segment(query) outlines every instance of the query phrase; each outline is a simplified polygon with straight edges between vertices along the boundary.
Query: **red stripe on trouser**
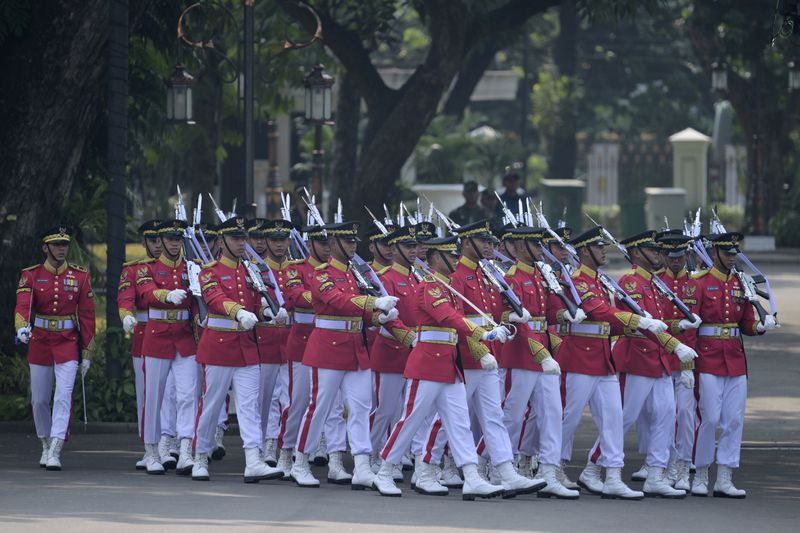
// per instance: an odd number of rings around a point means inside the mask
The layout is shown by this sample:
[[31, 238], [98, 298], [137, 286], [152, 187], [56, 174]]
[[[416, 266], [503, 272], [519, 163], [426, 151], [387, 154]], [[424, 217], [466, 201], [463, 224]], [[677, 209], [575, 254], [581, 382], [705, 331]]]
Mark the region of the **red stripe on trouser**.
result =
[[[619, 376], [621, 400], [624, 407], [624, 391], [626, 379], [626, 373], [620, 373]], [[596, 463], [599, 458], [601, 454], [601, 447], [598, 439], [598, 444], [592, 455], [590, 459], [592, 463]]]
[[426, 452], [423, 461], [429, 464], [432, 459], [432, 452], [439, 432], [442, 426], [442, 422], [439, 416], [434, 422], [433, 426], [431, 430], [426, 448]]
[[527, 425], [528, 420], [533, 407], [531, 402], [529, 401], [527, 405], [527, 408], [525, 412], [521, 426], [520, 432], [520, 436], [518, 442], [517, 447], [518, 451], [521, 448], [525, 433]]
[[146, 408], [145, 410], [146, 402], [146, 381], [147, 377], [146, 366], [146, 358], [142, 355], [142, 370], [143, 378], [142, 403], [140, 421], [140, 438], [143, 443], [144, 441], [144, 434], [145, 420]]
[[293, 389], [293, 362], [289, 360], [288, 365], [288, 401], [281, 414], [280, 423], [280, 429], [278, 439], [278, 447], [282, 449], [283, 447], [284, 438], [289, 411], [292, 405]]
[[567, 373], [562, 371], [560, 378], [560, 388], [562, 408], [562, 418], [563, 416], [563, 412], [566, 406], [566, 385]]
[[379, 371], [374, 373], [375, 385], [375, 405], [369, 417], [369, 428], [371, 432], [376, 414], [380, 406], [380, 375]]
[[298, 440], [296, 449], [301, 453], [305, 453], [305, 445], [308, 435], [310, 425], [316, 408], [319, 383], [318, 378], [318, 371], [317, 367], [311, 367], [312, 373], [312, 392], [310, 402], [306, 412], [306, 416], [300, 436]]
[[206, 392], [207, 381], [206, 376], [206, 365], [204, 364], [202, 365], [203, 371], [203, 388], [198, 408], [198, 411], [196, 416], [195, 431], [194, 437], [192, 442], [192, 446], [193, 450], [196, 450], [197, 439], [198, 437], [199, 421], [202, 415], [204, 399]]
[[404, 424], [405, 420], [412, 414], [419, 384], [419, 379], [413, 379], [403, 418], [397, 423], [385, 445], [382, 453], [382, 457], [385, 461]]

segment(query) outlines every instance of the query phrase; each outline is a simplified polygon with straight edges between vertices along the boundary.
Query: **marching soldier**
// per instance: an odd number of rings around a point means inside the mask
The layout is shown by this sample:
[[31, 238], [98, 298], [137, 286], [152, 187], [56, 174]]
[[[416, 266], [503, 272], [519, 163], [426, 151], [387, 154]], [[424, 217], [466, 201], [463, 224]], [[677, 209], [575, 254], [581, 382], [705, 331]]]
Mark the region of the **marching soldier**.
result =
[[[135, 260], [124, 264], [118, 286], [118, 310], [124, 331], [131, 334], [131, 351], [137, 409], [137, 426], [140, 438], [142, 438], [142, 421], [144, 402], [144, 381], [143, 360], [141, 347], [148, 318], [147, 311], [141, 301], [141, 294], [137, 295], [136, 272], [145, 261]], [[161, 220], [151, 220], [143, 223], [138, 230], [142, 238], [142, 244], [147, 255], [147, 259], [157, 259], [160, 255], [162, 250], [161, 241], [156, 230]], [[146, 470], [146, 462], [144, 458], [136, 463], [136, 470]]]
[[259, 321], [259, 317], [270, 320], [275, 319], [268, 307], [262, 305], [248, 271], [242, 262], [245, 251], [247, 235], [244, 218], [232, 217], [218, 226], [222, 246], [220, 259], [207, 264], [200, 273], [201, 290], [208, 309], [207, 325], [197, 349], [197, 362], [203, 366], [204, 385], [197, 416], [197, 423], [194, 440], [195, 458], [191, 474], [193, 480], [206, 481], [210, 479], [208, 467], [209, 456], [214, 447], [214, 434], [220, 411], [231, 386], [236, 400], [237, 415], [246, 461], [244, 483], [257, 483], [261, 480], [280, 477], [280, 471], [271, 468], [262, 461], [259, 449], [262, 444], [262, 424], [260, 416], [260, 361], [256, 336], [252, 330]]
[[370, 469], [369, 460], [372, 450], [369, 434], [369, 413], [371, 405], [371, 378], [368, 353], [364, 340], [364, 323], [379, 326], [396, 318], [397, 311], [392, 314], [397, 298], [389, 296], [374, 297], [362, 295], [357, 279], [350, 268], [350, 261], [355, 252], [359, 224], [355, 222], [344, 222], [328, 226], [326, 232], [332, 239], [330, 262], [319, 266], [308, 280], [316, 316], [314, 329], [310, 335], [302, 362], [311, 368], [311, 396], [309, 405], [301, 421], [296, 454], [291, 476], [300, 487], [319, 487], [319, 482], [311, 473], [308, 462], [308, 454], [316, 449], [326, 420], [339, 391], [348, 411], [347, 433], [355, 464], [351, 486], [355, 489], [371, 488], [374, 475]]
[[[60, 453], [64, 443], [68, 438], [72, 404], [72, 393], [80, 359], [82, 376], [88, 371], [90, 364], [89, 356], [95, 333], [95, 308], [89, 273], [85, 268], [65, 262], [72, 232], [63, 224], [47, 230], [42, 236], [44, 262], [22, 270], [16, 293], [15, 324], [17, 342], [29, 344], [27, 357], [31, 375], [31, 403], [37, 435], [43, 444], [39, 465], [48, 470], [61, 470]], [[50, 405], [52, 395], [53, 399], [52, 412]], [[53, 383], [56, 391], [53, 397]]]
[[182, 249], [184, 231], [188, 226], [185, 221], [166, 220], [156, 228], [162, 243], [162, 252], [158, 259], [149, 260], [137, 270], [137, 292], [141, 293], [142, 305], [148, 308], [148, 321], [142, 344], [142, 353], [144, 357], [145, 389], [144, 413], [142, 422], [148, 474], [165, 474], [164, 464], [169, 465], [171, 457], [160, 455], [159, 440], [170, 435], [164, 435], [160, 416], [170, 371], [174, 374], [176, 401], [176, 437], [180, 442], [180, 452], [177, 467], [177, 474], [188, 474], [192, 468], [191, 445], [197, 409], [197, 370], [195, 360], [196, 344], [192, 327], [196, 307], [192, 300], [187, 298], [188, 276]]
[[700, 425], [698, 430], [695, 460], [697, 466], [692, 488], [693, 496], [708, 496], [708, 469], [714, 459], [716, 429], [719, 424], [721, 430], [716, 454], [717, 476], [713, 491], [715, 497], [745, 498], [746, 492], [733, 486], [732, 471], [739, 467], [740, 452], [747, 393], [747, 372], [745, 355], [741, 335], [760, 335], [776, 327], [775, 318], [767, 313], [761, 322], [745, 296], [745, 289], [734, 270], [742, 235], [734, 232], [710, 236], [713, 267], [697, 275], [697, 311], [702, 320], [698, 335], [699, 409]]
[[[394, 260], [394, 251], [387, 241], [381, 230], [375, 227], [365, 233], [368, 243], [368, 248], [373, 257], [373, 261], [369, 265], [377, 272], [379, 272], [392, 264]], [[390, 233], [395, 230], [395, 226], [390, 224], [385, 226]]]

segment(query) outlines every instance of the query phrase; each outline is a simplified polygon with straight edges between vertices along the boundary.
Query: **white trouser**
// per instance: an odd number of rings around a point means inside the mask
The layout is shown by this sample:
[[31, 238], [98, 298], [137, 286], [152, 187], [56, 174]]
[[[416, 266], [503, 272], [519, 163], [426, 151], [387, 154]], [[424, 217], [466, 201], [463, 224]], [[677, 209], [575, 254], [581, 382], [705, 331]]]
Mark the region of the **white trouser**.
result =
[[436, 409], [433, 409], [425, 418], [424, 422], [419, 427], [412, 438], [411, 445], [411, 454], [415, 457], [425, 454], [428, 440], [431, 435], [431, 430], [434, 420], [440, 420]]
[[[78, 368], [78, 361], [69, 361], [51, 366], [29, 364], [31, 380], [31, 403], [36, 431], [39, 438], [56, 437], [63, 440], [67, 439], [72, 412], [72, 393]], [[51, 397], [53, 401], [52, 414], [50, 405]], [[55, 381], [55, 393], [53, 396], [53, 385]]]
[[197, 387], [197, 367], [194, 355], [183, 357], [178, 353], [174, 359], [164, 359], [146, 356], [144, 358], [145, 396], [144, 416], [142, 421], [143, 429], [143, 439], [145, 444], [158, 444], [162, 431], [160, 414], [165, 395], [166, 384], [170, 369], [174, 372], [177, 410], [176, 425], [176, 436], [181, 439], [190, 438], [194, 435], [197, 409], [196, 391]]
[[717, 464], [734, 468], [739, 468], [740, 453], [747, 394], [747, 376], [725, 377], [702, 373], [699, 376], [699, 418], [700, 424], [698, 432], [695, 459], [697, 467], [709, 466], [714, 460], [715, 435], [718, 424], [721, 429], [716, 457]]
[[[656, 378], [627, 374], [625, 378], [623, 399], [623, 434], [635, 423], [647, 422], [647, 444], [645, 464], [652, 467], [667, 468], [669, 459], [669, 450], [673, 441], [675, 426], [675, 410], [674, 389], [671, 376], [666, 375]], [[598, 445], [601, 458], [605, 455], [605, 451], [597, 439], [589, 456], [593, 461], [603, 465], [603, 460], [598, 459]], [[650, 415], [643, 418], [641, 416], [643, 410]]]
[[[520, 437], [518, 443], [519, 452], [531, 456], [539, 455], [539, 434], [538, 423], [536, 417], [536, 413], [530, 400], [527, 405], [522, 423]], [[563, 410], [560, 403], [560, 390], [559, 392], [559, 413], [562, 414]], [[559, 456], [560, 454], [560, 446], [559, 448]]]
[[[641, 455], [646, 456], [648, 452], [649, 446], [650, 436], [649, 432], [651, 427], [653, 414], [650, 408], [650, 402], [645, 402], [635, 423], [638, 443], [638, 450]], [[623, 407], [625, 402], [625, 398], [623, 394]]]
[[311, 396], [310, 401], [301, 421], [297, 443], [297, 451], [309, 454], [316, 451], [328, 416], [336, 402], [337, 395], [341, 390], [343, 402], [348, 412], [346, 429], [352, 455], [368, 454], [372, 452], [369, 436], [369, 413], [371, 405], [371, 372], [367, 370], [345, 371], [311, 367]]
[[386, 444], [381, 453], [383, 460], [395, 465], [400, 464], [405, 453], [418, 430], [423, 427], [432, 412], [438, 411], [449, 438], [449, 446], [457, 466], [461, 467], [467, 464], [477, 464], [478, 460], [472, 435], [468, 423], [468, 414], [466, 389], [462, 383], [447, 383], [415, 380], [408, 380], [402, 417], [394, 427]]
[[[261, 441], [262, 444], [267, 437], [267, 429], [269, 417], [272, 411], [272, 405], [280, 368], [281, 364], [262, 364], [259, 365], [260, 369], [259, 392], [259, 416], [261, 423], [262, 434]], [[237, 404], [237, 415], [238, 413], [238, 402]]]
[[263, 423], [265, 426], [265, 439], [277, 439], [280, 433], [281, 417], [283, 410], [288, 404], [289, 400], [288, 391], [288, 364], [282, 363], [279, 368], [277, 379], [273, 393], [268, 417]]
[[328, 453], [343, 451], [347, 451], [347, 426], [344, 417], [344, 403], [341, 390], [336, 397], [326, 420], [323, 432], [325, 437], [326, 451]]
[[[499, 378], [497, 370], [465, 369], [464, 373], [466, 392], [471, 418], [476, 418], [484, 439], [493, 464], [498, 465], [513, 460], [513, 454], [508, 432], [503, 424], [503, 412], [501, 406]], [[425, 463], [438, 464], [441, 459], [447, 439], [446, 428], [436, 430], [437, 423], [434, 422], [428, 441], [425, 457]], [[474, 443], [476, 428], [472, 427]]]
[[174, 371], [170, 368], [164, 390], [160, 413], [161, 435], [172, 437], [176, 437], [177, 415], [177, 400], [175, 380], [174, 375]]
[[526, 412], [530, 403], [535, 413], [534, 423], [539, 426], [539, 445], [540, 461], [546, 464], [559, 464], [560, 459], [562, 434], [561, 417], [560, 378], [556, 375], [548, 375], [535, 371], [520, 369], [509, 369], [506, 371], [505, 386], [507, 392], [504, 403], [503, 422], [508, 431], [513, 452], [517, 454], [523, 424], [526, 420]]
[[284, 409], [281, 416], [281, 427], [278, 442], [279, 448], [294, 448], [299, 431], [300, 422], [309, 402], [310, 378], [310, 368], [299, 362], [291, 361], [288, 366], [288, 381], [289, 403]]
[[374, 372], [375, 399], [370, 417], [370, 432], [372, 447], [376, 453], [382, 449], [394, 424], [399, 420], [403, 407], [403, 390], [406, 381], [400, 373], [384, 373]]
[[236, 404], [236, 413], [244, 449], [260, 448], [262, 444], [262, 435], [259, 403], [260, 399], [259, 391], [260, 373], [259, 364], [240, 367], [204, 365], [204, 380], [203, 393], [198, 411], [198, 420], [194, 443], [196, 453], [210, 454], [215, 446], [214, 435], [218, 423], [219, 411], [225, 401], [228, 389], [232, 386]]
[[561, 458], [568, 462], [571, 458], [574, 436], [579, 425], [584, 408], [589, 405], [594, 421], [600, 433], [600, 444], [603, 452], [598, 464], [607, 468], [624, 467], [623, 428], [622, 406], [619, 383], [616, 375], [596, 376], [569, 372], [566, 381], [566, 402], [562, 425], [562, 445]]
[[672, 376], [674, 387], [676, 407], [676, 420], [675, 437], [671, 452], [671, 458], [692, 462], [696, 431], [697, 427], [696, 422], [696, 418], [697, 402], [695, 396], [694, 389], [686, 388], [680, 381], [680, 372], [673, 372]]
[[[225, 401], [223, 403], [219, 413], [218, 421], [217, 425], [222, 428], [227, 429], [227, 423], [229, 414], [230, 394], [231, 393], [227, 392], [225, 397]], [[202, 395], [202, 376], [201, 379], [198, 383], [201, 391], [201, 397]], [[202, 365], [198, 365], [202, 369]], [[198, 403], [199, 406], [199, 400]]]
[[143, 357], [131, 357], [134, 376], [134, 381], [136, 400], [136, 404], [137, 410], [136, 414], [137, 418], [137, 431], [141, 439], [142, 435], [142, 420], [144, 404], [144, 384]]

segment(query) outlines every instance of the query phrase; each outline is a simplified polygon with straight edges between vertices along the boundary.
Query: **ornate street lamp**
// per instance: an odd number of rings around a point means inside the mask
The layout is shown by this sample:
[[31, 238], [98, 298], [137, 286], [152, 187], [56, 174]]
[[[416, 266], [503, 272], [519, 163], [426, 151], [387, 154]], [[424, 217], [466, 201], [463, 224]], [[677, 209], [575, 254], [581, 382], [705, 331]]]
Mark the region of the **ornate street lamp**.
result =
[[787, 64], [788, 72], [788, 91], [794, 91], [800, 89], [800, 61], [793, 59]]
[[167, 101], [166, 105], [167, 111], [167, 117], [170, 122], [178, 124], [194, 124], [193, 115], [192, 87], [194, 83], [194, 78], [186, 70], [182, 65], [176, 65], [172, 75], [168, 81]]
[[322, 65], [317, 65], [304, 80], [305, 92], [305, 104], [304, 109], [306, 122], [314, 125], [315, 129], [312, 165], [313, 169], [311, 186], [312, 192], [318, 200], [322, 198], [322, 161], [324, 153], [322, 149], [322, 124], [330, 123], [332, 115], [332, 88], [334, 84], [334, 78], [327, 73]]
[[727, 66], [721, 59], [717, 59], [712, 64], [712, 88], [714, 91], [723, 92], [727, 91], [728, 87], [727, 78]]

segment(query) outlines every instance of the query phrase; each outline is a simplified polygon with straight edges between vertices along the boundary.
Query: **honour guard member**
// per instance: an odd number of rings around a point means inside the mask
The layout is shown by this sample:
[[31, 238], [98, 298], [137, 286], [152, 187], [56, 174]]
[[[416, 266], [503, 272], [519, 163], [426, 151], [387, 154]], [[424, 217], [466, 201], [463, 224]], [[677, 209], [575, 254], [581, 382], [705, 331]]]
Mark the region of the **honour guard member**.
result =
[[698, 402], [700, 423], [698, 431], [695, 457], [696, 469], [692, 490], [693, 496], [708, 496], [708, 467], [714, 460], [716, 428], [720, 425], [720, 435], [716, 453], [717, 475], [713, 491], [715, 497], [744, 498], [747, 492], [734, 487], [732, 479], [733, 470], [739, 467], [740, 451], [747, 395], [747, 368], [741, 335], [761, 335], [777, 326], [773, 316], [766, 314], [763, 321], [759, 320], [752, 306], [745, 297], [745, 289], [734, 271], [742, 235], [734, 232], [710, 236], [713, 267], [698, 274], [697, 311], [703, 321], [698, 331], [698, 352], [697, 369], [699, 373], [699, 398]]
[[[527, 227], [511, 228], [502, 236], [507, 248], [517, 260], [509, 269], [505, 276], [513, 291], [519, 297], [528, 320], [517, 324], [518, 334], [501, 348], [499, 366], [505, 370], [504, 387], [505, 392], [503, 422], [508, 430], [513, 450], [517, 453], [526, 411], [531, 406], [533, 413], [531, 420], [538, 425], [539, 477], [548, 484], [536, 494], [540, 497], [554, 497], [562, 499], [578, 499], [580, 492], [565, 488], [558, 480], [557, 475], [560, 462], [562, 430], [561, 423], [560, 367], [551, 354], [551, 343], [547, 328], [547, 294], [544, 288], [541, 275], [534, 265], [542, 258], [542, 241], [545, 235], [542, 229]], [[504, 312], [504, 323], [515, 313], [508, 307]]]
[[[162, 249], [157, 230], [160, 220], [151, 220], [143, 223], [138, 230], [142, 238], [142, 243], [148, 258], [144, 260], [135, 260], [124, 264], [118, 286], [118, 310], [124, 331], [131, 334], [131, 351], [137, 409], [137, 425], [140, 439], [142, 429], [141, 420], [144, 403], [144, 383], [143, 360], [141, 349], [146, 324], [148, 320], [147, 310], [141, 301], [141, 294], [137, 295], [136, 272], [140, 266], [148, 261], [159, 257]], [[136, 470], [146, 470], [146, 462], [144, 458], [136, 463]]]
[[[675, 406], [671, 353], [679, 358], [686, 371], [682, 379], [685, 387], [693, 386], [692, 370], [697, 352], [668, 333], [658, 333], [655, 338], [631, 330], [617, 340], [612, 350], [612, 356], [622, 381], [624, 402], [622, 414], [624, 434], [636, 421], [647, 424], [647, 444], [646, 457], [647, 477], [643, 489], [645, 495], [669, 498], [684, 498], [687, 492], [671, 487], [665, 475], [675, 431]], [[671, 304], [655, 287], [652, 280], [662, 265], [660, 247], [655, 241], [656, 231], [646, 231], [620, 241], [627, 249], [633, 268], [619, 279], [620, 286], [651, 317], [658, 320], [664, 319]], [[600, 479], [600, 467], [596, 462], [603, 451], [596, 442], [591, 458], [578, 483], [592, 493], [602, 493], [603, 485]], [[679, 321], [680, 330], [695, 328], [700, 324], [699, 316], [692, 320]], [[647, 417], [640, 418], [646, 404], [649, 408]]]
[[146, 470], [148, 474], [165, 474], [164, 464], [170, 465], [168, 449], [166, 456], [160, 455], [159, 441], [166, 437], [160, 416], [170, 371], [174, 374], [176, 405], [176, 436], [180, 442], [180, 452], [176, 470], [180, 474], [188, 474], [191, 469], [191, 440], [194, 433], [195, 416], [197, 411], [197, 372], [195, 360], [196, 344], [192, 327], [196, 307], [192, 300], [187, 298], [188, 276], [182, 249], [184, 231], [188, 226], [185, 221], [166, 220], [156, 228], [162, 243], [162, 252], [158, 259], [143, 264], [137, 271], [137, 292], [141, 293], [142, 305], [148, 307], [148, 320], [142, 344], [142, 353], [144, 357], [145, 391], [142, 431], [147, 459]]
[[[394, 427], [381, 455], [383, 463], [373, 483], [382, 496], [401, 496], [402, 492], [394, 483], [393, 474], [415, 434], [423, 425], [434, 410], [438, 411], [449, 437], [449, 445], [457, 464], [465, 472], [462, 499], [491, 498], [503, 493], [503, 487], [488, 483], [479, 476], [477, 466], [478, 460], [470, 427], [464, 378], [458, 362], [458, 342], [462, 336], [468, 339], [468, 352], [461, 354], [491, 365], [497, 362], [480, 340], [494, 338], [493, 334], [464, 316], [460, 302], [440, 280], [448, 283], [457, 258], [455, 237], [428, 240], [428, 260], [437, 277], [425, 276], [415, 289], [414, 298], [416, 303], [414, 315], [419, 326], [417, 342], [409, 356], [404, 373], [408, 381], [402, 418]], [[415, 490], [421, 494], [446, 495], [449, 489], [438, 484], [431, 468], [421, 468], [424, 459], [418, 455], [415, 465], [417, 474]]]
[[208, 460], [214, 446], [214, 434], [220, 410], [231, 386], [235, 395], [237, 414], [246, 460], [244, 483], [257, 483], [261, 480], [280, 477], [281, 473], [276, 469], [272, 469], [261, 460], [262, 430], [259, 387], [260, 375], [258, 344], [253, 329], [259, 321], [259, 317], [271, 320], [275, 318], [268, 307], [262, 305], [248, 271], [242, 262], [245, 251], [247, 235], [244, 218], [232, 217], [218, 226], [222, 248], [220, 259], [207, 264], [200, 273], [201, 290], [208, 309], [207, 326], [198, 346], [197, 360], [203, 367], [204, 375], [203, 392], [198, 411], [194, 443], [195, 457], [192, 473], [192, 480], [209, 481]]
[[[27, 357], [31, 376], [31, 403], [37, 435], [43, 444], [39, 465], [50, 470], [61, 470], [60, 453], [64, 443], [68, 439], [72, 405], [72, 392], [81, 358], [81, 371], [84, 377], [90, 366], [89, 356], [95, 333], [95, 308], [89, 273], [82, 267], [65, 262], [71, 236], [71, 230], [62, 224], [47, 230], [42, 236], [44, 262], [22, 270], [16, 293], [15, 319], [16, 341], [29, 345]], [[52, 412], [50, 406], [51, 396], [53, 401]]]
[[[374, 260], [370, 264], [374, 271], [379, 272], [392, 264], [394, 260], [394, 251], [390, 245], [388, 245], [386, 237], [378, 227], [373, 227], [364, 234], [368, 242], [368, 248]], [[394, 225], [390, 224], [385, 226], [390, 233], [396, 229]]]
[[309, 281], [315, 315], [315, 328], [309, 337], [302, 363], [311, 368], [311, 396], [309, 405], [301, 421], [296, 454], [291, 476], [300, 487], [319, 487], [319, 482], [311, 473], [308, 462], [308, 454], [316, 449], [326, 420], [339, 391], [348, 411], [347, 434], [355, 465], [351, 486], [355, 489], [371, 488], [374, 475], [370, 469], [369, 460], [372, 450], [369, 433], [369, 413], [371, 405], [371, 377], [364, 331], [364, 323], [379, 326], [396, 318], [395, 304], [398, 298], [390, 296], [373, 297], [361, 294], [359, 283], [350, 265], [357, 243], [358, 222], [343, 222], [329, 226], [326, 232], [332, 239], [330, 262], [317, 267]]
[[[644, 493], [631, 490], [621, 479], [621, 470], [624, 465], [623, 426], [621, 391], [612, 360], [610, 337], [643, 328], [656, 333], [662, 333], [667, 325], [657, 320], [639, 316], [612, 306], [610, 298], [598, 276], [597, 269], [606, 263], [605, 243], [601, 233], [601, 227], [597, 226], [568, 241], [579, 253], [580, 267], [571, 277], [582, 302], [581, 306], [588, 319], [574, 324], [566, 309], [561, 315], [561, 334], [563, 341], [559, 348], [559, 362], [563, 371], [567, 372], [565, 406], [562, 425], [562, 460], [569, 461], [571, 457], [573, 440], [584, 409], [588, 403], [600, 432], [600, 444], [603, 452], [597, 463], [606, 468], [606, 477], [601, 489], [603, 498], [642, 499]], [[586, 467], [592, 472], [596, 465], [589, 460]], [[562, 472], [562, 484], [571, 483]]]

